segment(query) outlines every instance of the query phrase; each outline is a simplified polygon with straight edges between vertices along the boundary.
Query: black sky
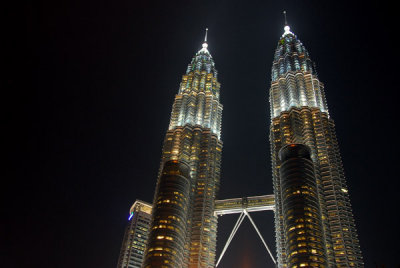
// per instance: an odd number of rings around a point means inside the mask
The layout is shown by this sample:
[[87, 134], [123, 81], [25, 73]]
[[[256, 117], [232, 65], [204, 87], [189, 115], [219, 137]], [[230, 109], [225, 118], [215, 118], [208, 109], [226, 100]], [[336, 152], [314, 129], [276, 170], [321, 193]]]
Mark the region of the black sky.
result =
[[[289, 23], [293, 31], [305, 45], [316, 65], [320, 80], [324, 82], [330, 113], [335, 122], [363, 255], [367, 267], [384, 264], [388, 267], [398, 267], [399, 214], [398, 113], [398, 53], [394, 39], [399, 29], [395, 24], [394, 8], [378, 2], [358, 1], [237, 1], [231, 0], [205, 1], [70, 1], [30, 0], [17, 9], [8, 10], [6, 27], [7, 63], [4, 98], [6, 145], [11, 149], [7, 156], [5, 183], [2, 205], [0, 267], [115, 267], [130, 206], [137, 199], [151, 202], [160, 161], [162, 142], [168, 124], [171, 107], [181, 79], [191, 58], [201, 47], [205, 27], [209, 28], [209, 49], [215, 60], [221, 84], [221, 102], [224, 106], [222, 126], [223, 153], [220, 198], [272, 194], [269, 143], [269, 114], [268, 91], [274, 50], [283, 31], [283, 10], [287, 10]], [[273, 267], [255, 232], [246, 219], [219, 267]], [[270, 246], [275, 249], [272, 212], [254, 214], [254, 219]], [[236, 216], [223, 216], [219, 222], [218, 253], [236, 221]]]

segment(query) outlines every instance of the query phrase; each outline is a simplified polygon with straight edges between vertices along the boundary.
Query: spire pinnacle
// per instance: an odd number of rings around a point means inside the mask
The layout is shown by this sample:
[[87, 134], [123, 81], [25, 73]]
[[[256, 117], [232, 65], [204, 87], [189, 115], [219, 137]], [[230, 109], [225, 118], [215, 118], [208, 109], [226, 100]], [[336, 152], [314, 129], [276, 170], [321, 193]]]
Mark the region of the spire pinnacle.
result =
[[286, 11], [283, 11], [285, 22], [285, 26], [289, 25], [288, 24], [287, 22]]
[[208, 28], [206, 28], [205, 38], [204, 39], [204, 43], [202, 45], [202, 50], [207, 50], [208, 44], [207, 45], [207, 40]]
[[283, 11], [285, 21], [284, 32], [283, 36], [287, 35], [288, 34], [294, 34], [290, 31], [290, 27], [287, 22], [286, 11]]

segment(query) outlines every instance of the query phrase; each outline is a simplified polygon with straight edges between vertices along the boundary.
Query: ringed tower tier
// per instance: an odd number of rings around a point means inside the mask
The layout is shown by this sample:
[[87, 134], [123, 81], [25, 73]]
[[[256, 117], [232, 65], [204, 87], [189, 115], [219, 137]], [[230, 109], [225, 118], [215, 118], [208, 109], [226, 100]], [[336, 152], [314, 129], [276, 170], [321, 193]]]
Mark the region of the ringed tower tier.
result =
[[[207, 33], [201, 48], [192, 59], [182, 79], [172, 107], [170, 123], [164, 140], [159, 178], [158, 178], [153, 206], [154, 206], [153, 221], [151, 228], [149, 237], [153, 239], [148, 242], [144, 267], [161, 267], [152, 265], [150, 259], [154, 260], [158, 258], [163, 262], [162, 267], [189, 267], [194, 268], [200, 267], [209, 268], [214, 267], [215, 259], [217, 218], [214, 214], [214, 203], [219, 187], [222, 145], [221, 136], [221, 128], [222, 106], [219, 101], [220, 95], [220, 84], [217, 80], [217, 72], [213, 58], [208, 50]], [[188, 191], [180, 191], [173, 187], [166, 187], [164, 181], [173, 180], [173, 176], [181, 179], [182, 183], [188, 181]], [[172, 204], [186, 204], [185, 215], [179, 214], [176, 209], [167, 214], [168, 208]], [[183, 243], [183, 252], [175, 252], [179, 247], [169, 248], [172, 239]], [[180, 166], [189, 166], [188, 174], [178, 171], [175, 176], [172, 170], [181, 170]], [[173, 261], [167, 259], [161, 260], [163, 256], [171, 254], [180, 257]], [[166, 164], [178, 166], [166, 172], [164, 166]], [[165, 243], [159, 242], [165, 239]], [[166, 235], [162, 234], [164, 229]]]
[[[276, 208], [275, 209], [275, 222], [277, 254], [279, 267], [292, 267], [289, 261], [299, 254], [304, 253], [302, 249], [294, 250], [286, 247], [294, 241], [287, 241], [284, 228], [285, 211], [283, 207], [283, 196], [280, 175], [281, 160], [279, 158], [279, 150], [287, 144], [305, 144], [310, 148], [311, 158], [315, 166], [316, 188], [310, 188], [318, 198], [320, 209], [324, 236], [323, 238], [326, 250], [327, 263], [329, 267], [363, 267], [363, 261], [358, 240], [342, 163], [335, 131], [335, 124], [329, 113], [324, 91], [324, 84], [319, 80], [314, 64], [311, 60], [309, 54], [304, 46], [287, 24], [276, 48], [272, 67], [271, 84], [269, 95], [271, 117], [270, 134], [271, 154], [273, 174], [273, 184]], [[299, 225], [308, 224], [306, 219], [299, 219]], [[304, 267], [311, 267], [305, 264]]]

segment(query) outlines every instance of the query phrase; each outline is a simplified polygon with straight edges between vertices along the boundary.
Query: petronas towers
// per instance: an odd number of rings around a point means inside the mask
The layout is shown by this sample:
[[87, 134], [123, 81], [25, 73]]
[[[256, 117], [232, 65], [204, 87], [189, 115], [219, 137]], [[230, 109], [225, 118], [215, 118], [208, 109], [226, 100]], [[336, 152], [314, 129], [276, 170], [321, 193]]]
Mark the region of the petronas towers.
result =
[[[144, 267], [213, 267], [215, 262], [217, 218], [214, 214], [214, 202], [219, 188], [222, 145], [220, 138], [221, 128], [222, 106], [219, 101], [220, 93], [220, 84], [217, 80], [217, 71], [212, 57], [208, 49], [206, 38], [201, 50], [196, 53], [182, 78], [178, 93], [173, 104], [170, 123], [164, 142], [160, 172], [154, 200], [153, 224], [150, 233], [149, 247], [146, 255]], [[173, 230], [174, 235], [169, 238], [161, 234]], [[175, 166], [173, 171], [165, 170], [165, 166]], [[174, 209], [182, 210], [186, 213], [180, 214], [174, 213]], [[173, 243], [170, 241], [180, 241], [179, 245]], [[157, 232], [161, 235], [153, 235]], [[187, 180], [188, 186], [184, 185]], [[184, 169], [189, 169], [185, 173]]]
[[[286, 24], [274, 55], [269, 93], [271, 118], [270, 127], [270, 137], [273, 187], [275, 202], [275, 229], [278, 267], [364, 267], [362, 259], [336, 136], [334, 122], [329, 114], [323, 84], [318, 78], [314, 64], [304, 46]], [[217, 217], [214, 211], [220, 182], [222, 143], [221, 139], [222, 105], [220, 101], [220, 84], [217, 79], [217, 72], [214, 61], [208, 49], [207, 34], [202, 48], [196, 53], [183, 76], [172, 107], [170, 123], [164, 141], [160, 169], [153, 204], [152, 220], [143, 267], [171, 267], [210, 268], [216, 265]], [[289, 187], [291, 178], [301, 177], [304, 173], [308, 182], [297, 185], [299, 190], [294, 191]], [[295, 197], [302, 202], [301, 213], [297, 213], [285, 200], [290, 197]], [[303, 157], [308, 159], [283, 163], [286, 171], [280, 170], [284, 160]], [[286, 146], [298, 146], [298, 152], [290, 151]], [[290, 170], [301, 170], [290, 177]], [[280, 152], [286, 156], [280, 159]]]
[[[315, 194], [318, 198], [324, 234], [321, 238], [325, 245], [325, 250], [329, 267], [361, 267], [363, 264], [350, 203], [349, 196], [336, 137], [334, 121], [329, 115], [325, 96], [323, 83], [319, 81], [315, 68], [305, 47], [291, 31], [289, 26], [285, 26], [285, 31], [278, 43], [275, 53], [272, 69], [271, 85], [269, 94], [271, 114], [270, 137], [274, 192], [275, 198], [275, 225], [278, 260], [280, 267], [292, 267], [287, 257], [302, 253], [302, 239], [295, 248], [288, 248], [288, 238], [285, 234], [283, 221], [285, 216], [283, 211], [281, 181], [279, 171], [281, 163], [278, 155], [281, 148], [287, 144], [305, 144], [311, 149], [311, 158], [314, 164], [316, 185], [316, 190]], [[300, 217], [296, 228], [300, 228], [305, 224], [313, 224]], [[302, 238], [307, 241], [307, 232]], [[314, 242], [308, 240], [305, 244]], [[310, 228], [312, 233], [314, 228]]]

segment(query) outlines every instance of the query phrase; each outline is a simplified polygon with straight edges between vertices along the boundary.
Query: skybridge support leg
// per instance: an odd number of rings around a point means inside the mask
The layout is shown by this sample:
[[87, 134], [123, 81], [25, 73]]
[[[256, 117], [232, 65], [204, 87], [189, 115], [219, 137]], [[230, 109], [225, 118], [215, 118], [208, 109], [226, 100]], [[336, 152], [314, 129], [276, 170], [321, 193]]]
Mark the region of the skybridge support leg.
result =
[[272, 259], [276, 266], [276, 261], [273, 256], [270, 250], [267, 245], [258, 229], [250, 215], [245, 208], [244, 212], [247, 217], [248, 215], [248, 217], [256, 231], [263, 243]]
[[218, 267], [219, 264], [229, 245], [238, 229], [245, 217], [245, 213], [243, 212], [242, 212], [239, 217], [228, 239], [225, 245], [217, 262], [215, 267]]

